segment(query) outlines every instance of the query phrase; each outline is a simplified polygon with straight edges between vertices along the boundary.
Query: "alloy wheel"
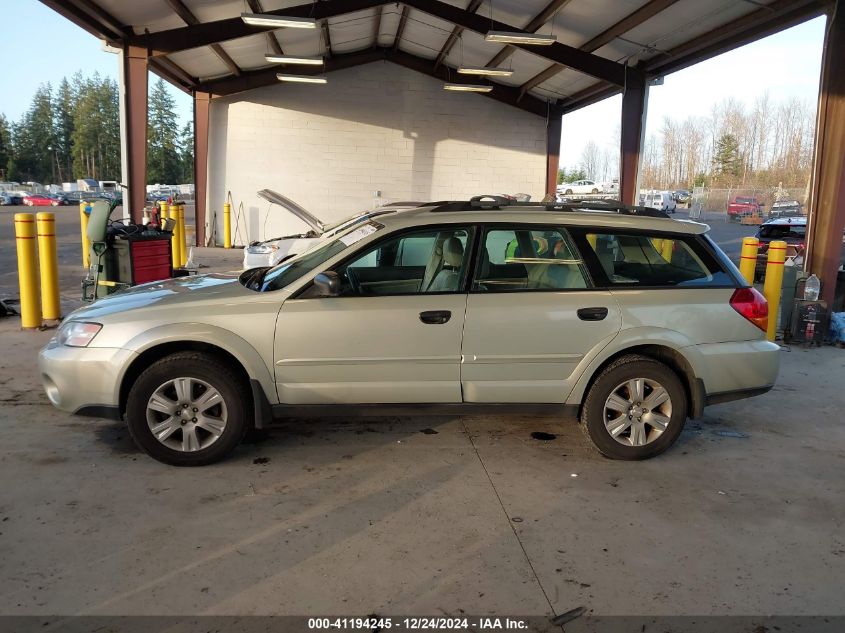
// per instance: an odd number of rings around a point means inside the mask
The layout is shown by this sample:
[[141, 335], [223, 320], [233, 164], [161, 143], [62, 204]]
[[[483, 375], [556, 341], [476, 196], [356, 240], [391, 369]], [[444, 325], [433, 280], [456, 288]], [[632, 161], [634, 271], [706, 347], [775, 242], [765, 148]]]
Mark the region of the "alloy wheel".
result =
[[214, 386], [200, 379], [189, 377], [179, 377], [168, 381], [161, 385], [153, 392], [148, 401], [146, 411], [147, 424], [152, 435], [161, 443], [170, 449], [182, 452], [193, 452], [207, 448], [219, 439], [226, 427], [228, 416], [226, 404], [221, 394]]
[[607, 432], [618, 442], [627, 446], [644, 446], [656, 440], [668, 427], [672, 414], [672, 402], [667, 390], [655, 380], [646, 378], [633, 378], [621, 383], [611, 391], [604, 405], [604, 419]]

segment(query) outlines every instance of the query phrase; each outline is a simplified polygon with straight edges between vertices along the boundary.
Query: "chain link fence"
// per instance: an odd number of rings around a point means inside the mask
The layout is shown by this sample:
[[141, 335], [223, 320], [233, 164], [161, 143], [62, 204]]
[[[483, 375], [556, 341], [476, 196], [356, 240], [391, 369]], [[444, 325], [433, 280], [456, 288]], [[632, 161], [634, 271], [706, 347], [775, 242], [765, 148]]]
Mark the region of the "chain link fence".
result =
[[763, 219], [771, 214], [777, 214], [779, 209], [788, 209], [791, 214], [806, 214], [807, 204], [807, 188], [786, 188], [780, 187], [758, 188], [726, 188], [718, 189], [697, 187], [693, 190], [690, 205], [690, 218], [705, 221], [735, 221], [739, 219], [728, 215], [729, 202], [739, 199], [753, 199], [761, 206]]

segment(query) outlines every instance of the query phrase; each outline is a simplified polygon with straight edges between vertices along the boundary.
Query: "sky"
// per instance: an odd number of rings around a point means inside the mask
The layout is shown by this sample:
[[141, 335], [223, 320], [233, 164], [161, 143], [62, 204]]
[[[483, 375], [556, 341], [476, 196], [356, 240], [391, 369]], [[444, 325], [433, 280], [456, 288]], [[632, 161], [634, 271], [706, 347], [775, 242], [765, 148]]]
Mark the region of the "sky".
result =
[[[825, 17], [819, 17], [792, 28], [677, 72], [666, 76], [664, 85], [650, 87], [647, 109], [646, 136], [659, 129], [665, 116], [680, 120], [693, 116], [707, 116], [713, 104], [729, 96], [749, 105], [767, 89], [775, 102], [796, 96], [814, 103], [818, 95]], [[578, 167], [584, 146], [591, 140], [601, 148], [610, 147], [617, 153], [616, 139], [621, 111], [621, 95], [563, 116], [560, 166], [568, 168]]]
[[[776, 101], [794, 96], [813, 102], [817, 97], [825, 19], [820, 17], [800, 25], [665, 77], [665, 84], [650, 88], [646, 135], [660, 128], [664, 115], [682, 120], [692, 115], [705, 117], [713, 104], [729, 96], [749, 104], [767, 89]], [[28, 107], [39, 84], [50, 82], [55, 86], [63, 76], [69, 77], [79, 70], [118, 78], [118, 56], [103, 51], [97, 39], [36, 0], [0, 0], [0, 23], [7, 25], [0, 43], [0, 56], [4, 89], [0, 91], [0, 112], [17, 121]], [[560, 167], [577, 167], [584, 147], [589, 140], [618, 152], [615, 140], [621, 109], [621, 95], [567, 115], [563, 119]], [[191, 119], [191, 100], [189, 96], [167, 84], [175, 100], [181, 124]], [[8, 63], [16, 59], [25, 59], [25, 63]], [[158, 78], [151, 74], [151, 82]]]

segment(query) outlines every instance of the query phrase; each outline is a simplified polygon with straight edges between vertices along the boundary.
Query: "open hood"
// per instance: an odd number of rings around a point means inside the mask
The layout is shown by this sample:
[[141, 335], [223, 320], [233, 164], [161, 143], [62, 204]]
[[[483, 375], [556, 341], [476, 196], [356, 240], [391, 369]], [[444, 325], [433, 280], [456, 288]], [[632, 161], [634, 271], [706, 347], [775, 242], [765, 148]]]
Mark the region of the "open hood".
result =
[[319, 235], [322, 235], [328, 227], [319, 219], [290, 199], [274, 191], [267, 189], [262, 189], [256, 193], [261, 198], [286, 209], [309, 226], [314, 231]]

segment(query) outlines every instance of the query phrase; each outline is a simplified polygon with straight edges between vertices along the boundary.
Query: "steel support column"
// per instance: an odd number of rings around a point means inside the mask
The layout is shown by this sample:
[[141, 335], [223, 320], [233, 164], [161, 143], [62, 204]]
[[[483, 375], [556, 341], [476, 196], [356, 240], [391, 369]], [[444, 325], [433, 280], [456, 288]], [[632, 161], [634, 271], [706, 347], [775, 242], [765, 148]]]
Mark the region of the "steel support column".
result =
[[818, 275], [822, 282], [822, 298], [832, 306], [843, 244], [843, 231], [845, 227], [845, 75], [842, 71], [841, 61], [845, 56], [845, 0], [838, 0], [828, 20], [823, 55], [815, 144], [814, 183], [810, 204], [810, 221], [806, 270]]
[[124, 213], [134, 222], [141, 223], [146, 197], [147, 106], [148, 74], [148, 55], [146, 49], [126, 44], [122, 53], [121, 120], [122, 128], [122, 170], [124, 181], [128, 190], [124, 203], [128, 205], [128, 213]]
[[562, 114], [556, 110], [552, 110], [547, 121], [547, 134], [546, 145], [547, 153], [546, 176], [546, 183], [545, 194], [555, 196], [559, 169], [560, 151], [562, 127]]
[[208, 148], [209, 144], [209, 119], [211, 96], [208, 92], [195, 92], [193, 100], [194, 126], [194, 173], [195, 195], [195, 244], [199, 246], [206, 246], [208, 230], [207, 219]]
[[625, 204], [637, 204], [640, 160], [645, 128], [648, 92], [646, 76], [642, 71], [632, 68], [627, 68], [625, 86], [623, 95], [621, 119], [620, 156], [619, 189], [621, 202]]

